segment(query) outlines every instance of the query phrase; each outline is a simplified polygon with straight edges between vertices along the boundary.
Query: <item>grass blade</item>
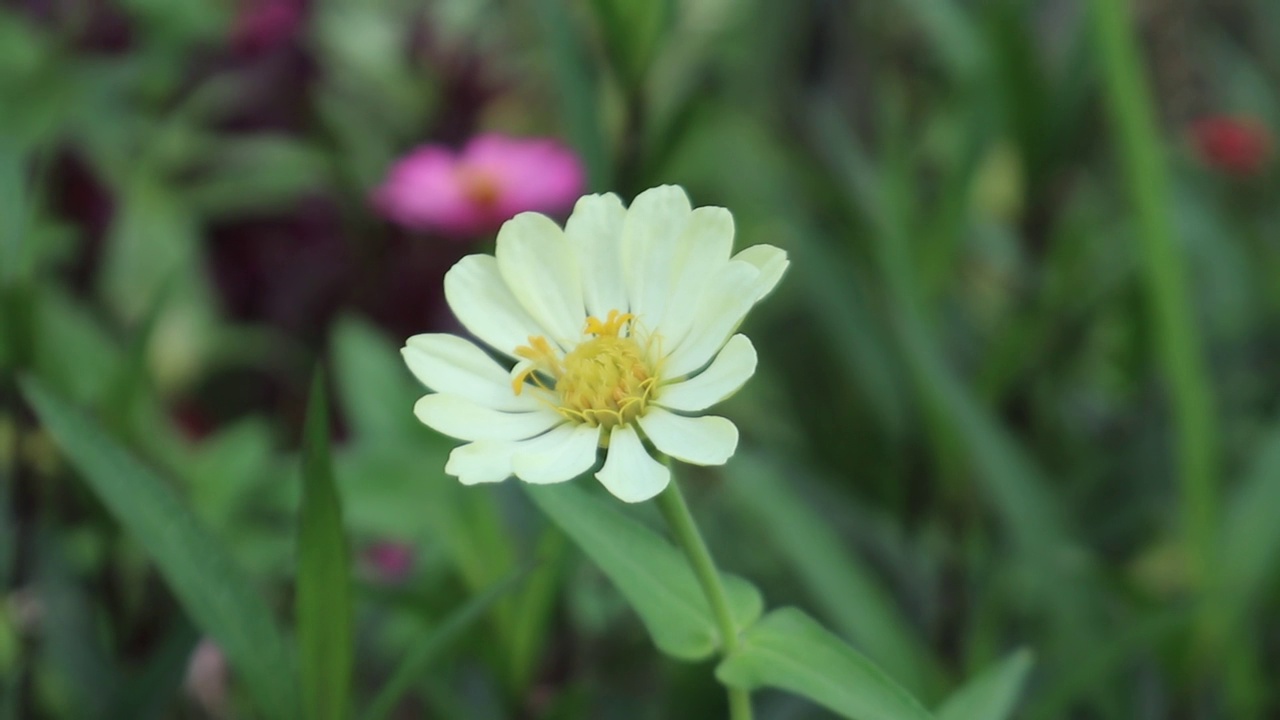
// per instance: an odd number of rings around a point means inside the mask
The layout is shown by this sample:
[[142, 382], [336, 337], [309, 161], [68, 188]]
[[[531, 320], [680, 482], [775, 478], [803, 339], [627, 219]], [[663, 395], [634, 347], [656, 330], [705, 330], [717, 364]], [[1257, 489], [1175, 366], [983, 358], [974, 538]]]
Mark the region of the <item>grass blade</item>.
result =
[[137, 538], [193, 621], [218, 643], [256, 701], [263, 717], [274, 719], [296, 718], [297, 698], [294, 675], [281, 633], [264, 601], [222, 545], [204, 527], [161, 478], [107, 435], [98, 424], [48, 391], [36, 380], [25, 380], [22, 390], [46, 429], [116, 519]]
[[350, 555], [343, 524], [340, 500], [336, 490], [329, 448], [329, 419], [323, 372], [317, 371], [313, 382], [305, 426], [302, 457], [302, 476], [303, 488], [299, 523], [296, 607], [301, 689], [305, 716], [319, 720], [349, 717], [354, 648], [353, 603], [350, 575]]
[[582, 158], [588, 172], [590, 189], [598, 191], [606, 191], [613, 172], [598, 111], [597, 86], [591, 70], [595, 65], [590, 59], [577, 31], [573, 28], [569, 5], [556, 0], [537, 0], [533, 6], [543, 27], [545, 39], [551, 55], [552, 67], [561, 94], [565, 125], [568, 129], [571, 142]]
[[1188, 292], [1183, 258], [1178, 249], [1171, 219], [1173, 209], [1160, 137], [1131, 22], [1130, 4], [1106, 0], [1094, 0], [1091, 4], [1094, 37], [1103, 75], [1106, 97], [1138, 225], [1148, 300], [1154, 319], [1156, 341], [1171, 395], [1178, 437], [1176, 441], [1182, 496], [1183, 528], [1195, 578], [1202, 583], [1211, 569], [1217, 501], [1213, 479], [1218, 468], [1217, 430], [1211, 393]]
[[436, 628], [419, 642], [398, 666], [363, 715], [363, 720], [381, 720], [389, 715], [404, 694], [446, 647], [480, 619], [503, 598], [518, 586], [527, 574], [527, 570], [511, 574], [474, 597], [452, 613]]

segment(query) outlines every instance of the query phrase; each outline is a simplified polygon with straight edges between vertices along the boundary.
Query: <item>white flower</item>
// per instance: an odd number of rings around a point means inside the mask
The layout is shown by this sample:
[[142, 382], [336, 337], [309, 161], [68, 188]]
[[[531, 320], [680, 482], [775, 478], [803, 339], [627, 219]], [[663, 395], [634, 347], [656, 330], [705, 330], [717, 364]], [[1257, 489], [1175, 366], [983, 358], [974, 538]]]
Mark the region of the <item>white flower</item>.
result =
[[629, 503], [649, 499], [667, 487], [670, 471], [647, 450], [646, 441], [663, 454], [695, 465], [723, 465], [737, 448], [738, 430], [728, 419], [699, 413], [736, 392], [755, 371], [756, 351], [746, 336], [733, 334], [750, 308], [776, 285], [789, 263], [784, 252], [769, 245], [757, 245], [730, 257], [734, 232], [732, 215], [719, 206], [692, 209], [683, 189], [667, 185], [641, 193], [628, 210], [614, 194], [581, 197], [563, 230], [544, 215], [524, 212], [507, 222], [498, 233], [495, 256], [473, 255], [461, 259], [445, 276], [445, 297], [464, 328], [515, 364], [509, 370], [472, 342], [450, 334], [423, 334], [410, 338], [402, 352], [411, 371], [434, 392], [420, 399], [413, 410], [422, 422], [440, 432], [468, 442], [452, 451], [444, 470], [467, 484], [500, 481], [512, 475], [532, 484], [571, 480], [595, 466], [598, 448], [607, 448], [606, 460], [596, 476], [612, 494]]

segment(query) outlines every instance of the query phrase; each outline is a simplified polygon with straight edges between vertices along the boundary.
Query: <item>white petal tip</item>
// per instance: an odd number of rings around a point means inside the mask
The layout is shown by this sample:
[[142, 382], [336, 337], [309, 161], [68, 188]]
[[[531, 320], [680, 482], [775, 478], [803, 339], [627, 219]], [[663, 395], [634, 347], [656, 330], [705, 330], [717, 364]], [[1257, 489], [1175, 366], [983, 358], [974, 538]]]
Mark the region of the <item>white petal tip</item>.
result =
[[444, 468], [446, 474], [456, 477], [464, 485], [471, 485], [500, 482], [511, 476], [511, 460], [512, 444], [481, 441], [458, 446], [452, 450]]
[[465, 475], [456, 477], [462, 485], [469, 486], [473, 486], [481, 484], [491, 484], [506, 481], [506, 477], [496, 480], [492, 479], [491, 477], [475, 476], [470, 476]]
[[616, 478], [606, 480], [602, 475], [602, 471], [595, 474], [596, 479], [606, 486], [610, 493], [619, 500], [631, 504], [645, 502], [655, 497], [667, 488], [670, 482], [670, 471], [663, 467], [666, 476], [660, 481], [645, 485], [629, 485], [617, 482]]
[[738, 429], [730, 420], [719, 416], [685, 417], [654, 407], [639, 420], [639, 424], [657, 449], [673, 458], [691, 464], [703, 466], [723, 465], [735, 453], [739, 439]]
[[645, 447], [634, 428], [629, 426], [617, 426], [612, 429], [605, 464], [595, 475], [611, 494], [624, 502], [637, 503], [650, 499], [660, 493], [670, 483], [670, 470], [653, 457]]

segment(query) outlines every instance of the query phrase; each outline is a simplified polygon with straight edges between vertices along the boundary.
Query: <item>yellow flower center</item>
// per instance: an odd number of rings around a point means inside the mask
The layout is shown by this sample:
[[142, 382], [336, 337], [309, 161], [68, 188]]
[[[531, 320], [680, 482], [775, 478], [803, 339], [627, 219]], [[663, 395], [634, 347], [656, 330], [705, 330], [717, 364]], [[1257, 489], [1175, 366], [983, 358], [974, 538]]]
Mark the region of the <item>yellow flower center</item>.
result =
[[[635, 317], [612, 309], [604, 321], [591, 316], [587, 319], [584, 334], [591, 336], [559, 359], [547, 340], [540, 336], [530, 336], [529, 345], [516, 348], [516, 354], [530, 362], [513, 377], [513, 390], [519, 396], [529, 378], [545, 390], [553, 390], [558, 399], [556, 410], [570, 420], [607, 429], [627, 423], [643, 414], [647, 405], [654, 397], [658, 382], [657, 373], [648, 360], [648, 341], [643, 346], [630, 331]], [[539, 372], [554, 380], [554, 386], [549, 388], [539, 376]]]

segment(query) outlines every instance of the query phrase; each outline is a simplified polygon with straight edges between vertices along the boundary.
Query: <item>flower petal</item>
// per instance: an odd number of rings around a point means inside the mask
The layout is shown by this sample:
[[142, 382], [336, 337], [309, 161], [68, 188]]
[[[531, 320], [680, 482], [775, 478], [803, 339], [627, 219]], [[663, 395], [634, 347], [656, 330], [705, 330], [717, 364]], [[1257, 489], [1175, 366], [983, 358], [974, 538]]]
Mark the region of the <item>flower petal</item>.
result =
[[731, 396], [753, 375], [757, 364], [757, 354], [750, 340], [744, 335], [739, 334], [732, 337], [707, 368], [701, 373], [691, 379], [666, 385], [661, 388], [656, 402], [661, 406], [675, 410], [690, 412], [701, 411]]
[[486, 440], [469, 443], [455, 448], [451, 451], [445, 467], [445, 473], [456, 477], [465, 485], [499, 482], [512, 475], [512, 456], [516, 449], [517, 443], [503, 441]]
[[576, 155], [555, 140], [536, 138], [517, 138], [491, 133], [473, 137], [461, 154], [460, 164], [496, 179], [499, 190], [490, 210], [493, 216], [505, 220], [523, 211], [558, 213], [569, 208], [582, 193], [585, 173]]
[[626, 312], [629, 306], [622, 276], [621, 236], [626, 210], [617, 195], [611, 194], [589, 195], [579, 199], [565, 226], [565, 235], [579, 259], [584, 301], [587, 314], [604, 319], [611, 309]]
[[544, 407], [532, 412], [510, 413], [479, 405], [456, 395], [439, 393], [425, 396], [416, 403], [414, 409], [415, 414], [424, 424], [446, 435], [467, 441], [490, 440], [520, 440], [537, 435], [562, 422], [563, 418], [554, 411]]
[[689, 219], [691, 211], [689, 200], [682, 188], [668, 185], [648, 190], [638, 195], [627, 211], [622, 230], [622, 249], [623, 271], [631, 312], [635, 314], [641, 323], [651, 328], [658, 328], [668, 302], [674, 271], [672, 264], [683, 230]]
[[531, 411], [539, 408], [539, 402], [531, 394], [517, 395], [512, 391], [509, 373], [476, 345], [458, 336], [447, 334], [420, 334], [409, 338], [401, 352], [409, 368], [420, 382], [433, 390], [454, 394], [481, 405], [504, 411]]
[[595, 474], [596, 478], [615, 496], [625, 502], [634, 503], [650, 499], [665, 489], [670, 481], [670, 470], [650, 455], [632, 426], [619, 425], [612, 428], [606, 460], [602, 469]]
[[774, 246], [761, 244], [747, 248], [735, 255], [733, 259], [747, 262], [757, 267], [761, 273], [757, 286], [758, 295], [757, 302], [774, 289], [789, 265], [789, 260], [786, 252]]
[[722, 417], [715, 416], [685, 417], [657, 408], [653, 408], [636, 420], [658, 450], [672, 457], [695, 465], [723, 465], [733, 454], [738, 444], [738, 430], [732, 422]]
[[592, 467], [596, 460], [601, 430], [597, 427], [565, 423], [540, 436], [520, 442], [511, 462], [515, 475], [526, 482], [540, 484], [563, 482], [577, 477]]
[[538, 213], [527, 212], [519, 214], [504, 224], [498, 234], [495, 253], [499, 271], [512, 293], [529, 314], [552, 333], [549, 339], [568, 350], [580, 339], [586, 315], [577, 258], [563, 232], [552, 220]]
[[721, 349], [755, 302], [760, 271], [749, 263], [731, 260], [710, 282], [698, 305], [698, 311], [685, 338], [672, 348], [662, 369], [664, 376], [674, 378], [689, 374], [704, 366]]
[[461, 324], [477, 338], [502, 353], [515, 357], [515, 348], [528, 344], [530, 336], [544, 335], [548, 332], [525, 310], [507, 286], [499, 271], [496, 258], [486, 255], [472, 255], [463, 258], [446, 273], [444, 283], [446, 300]]
[[665, 311], [661, 318], [652, 319], [659, 324], [650, 326], [672, 347], [676, 347], [685, 337], [698, 314], [702, 296], [706, 291], [708, 278], [715, 277], [728, 261], [734, 238], [734, 220], [727, 209], [709, 206], [694, 209], [678, 241], [674, 257], [670, 260], [673, 274]]
[[457, 160], [452, 150], [437, 146], [423, 146], [412, 151], [391, 168], [385, 181], [373, 194], [372, 201], [382, 214], [397, 223], [415, 229], [440, 231], [448, 235], [466, 236], [483, 229], [483, 218], [455, 180]]

